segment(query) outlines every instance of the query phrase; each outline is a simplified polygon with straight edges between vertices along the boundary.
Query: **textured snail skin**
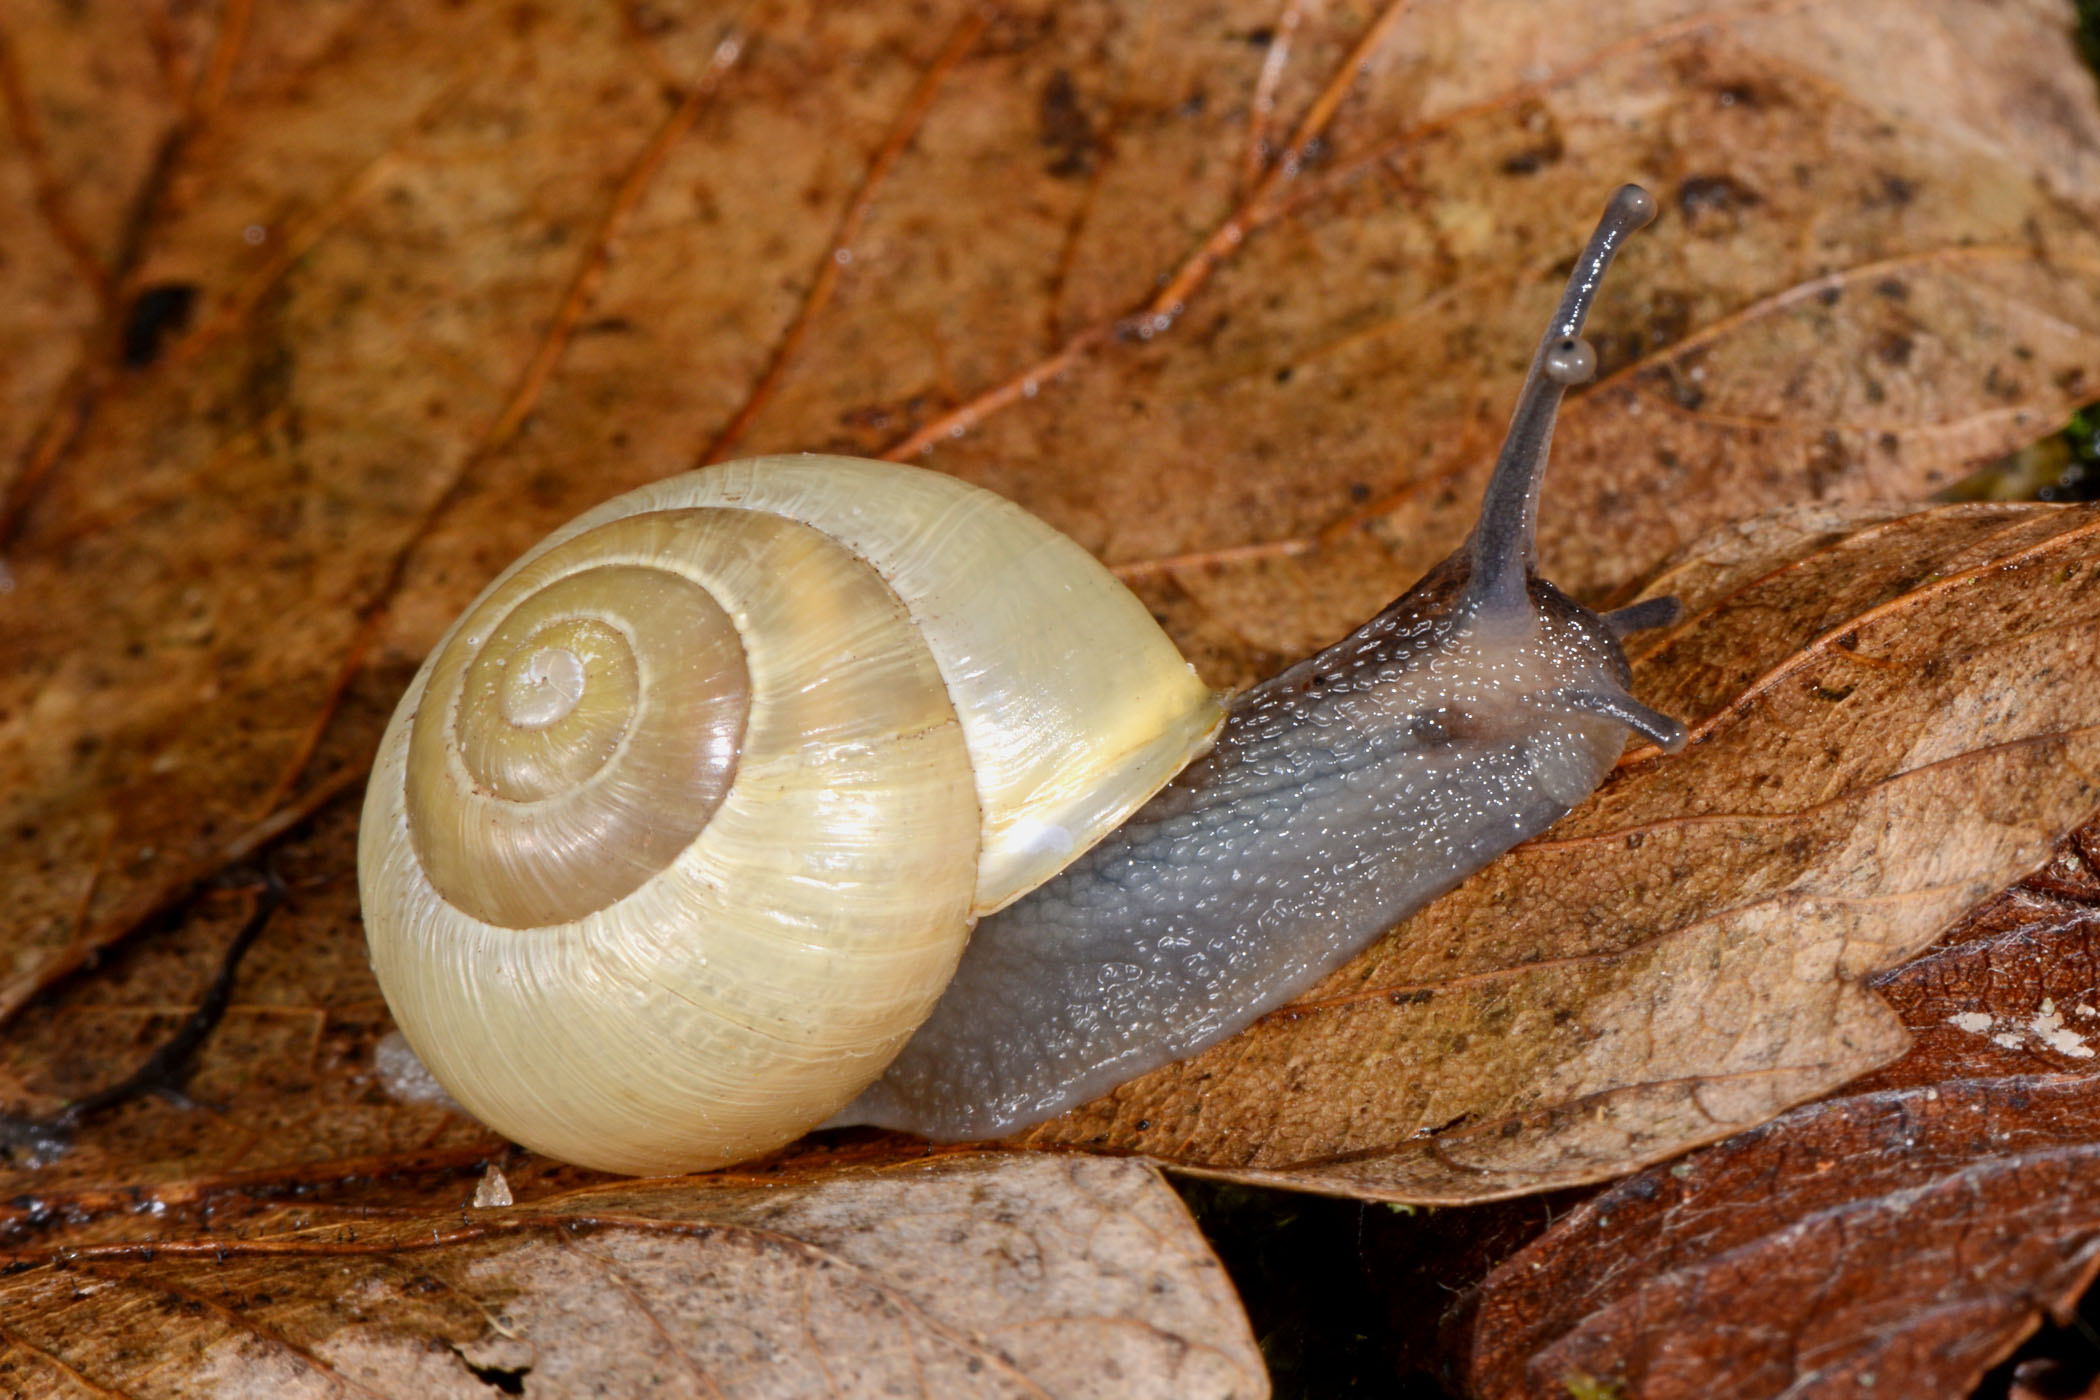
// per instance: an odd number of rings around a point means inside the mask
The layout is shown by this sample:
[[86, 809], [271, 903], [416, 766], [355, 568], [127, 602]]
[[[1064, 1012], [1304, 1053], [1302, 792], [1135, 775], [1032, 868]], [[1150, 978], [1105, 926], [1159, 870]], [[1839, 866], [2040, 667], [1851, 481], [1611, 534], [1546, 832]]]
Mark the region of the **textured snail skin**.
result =
[[1672, 751], [1685, 743], [1683, 727], [1633, 701], [1620, 636], [1674, 617], [1674, 600], [1600, 618], [1536, 576], [1535, 521], [1554, 419], [1563, 390], [1595, 373], [1594, 353], [1577, 336], [1596, 288], [1621, 240], [1653, 217], [1651, 197], [1632, 185], [1616, 192], [1540, 345], [1469, 542], [1356, 633], [1233, 699], [1219, 742], [1123, 826], [1026, 899], [979, 925], [942, 1001], [882, 1077], [831, 1123], [889, 1126], [949, 1140], [994, 1136], [1031, 1124], [1225, 1038], [1308, 987], [1371, 940], [1508, 849], [1557, 821], [1604, 781], [1632, 728]]
[[1215, 1043], [1308, 987], [1358, 948], [1507, 849], [1553, 824], [1600, 783], [1625, 746], [1621, 723], [1556, 702], [1566, 690], [1624, 689], [1628, 673], [1617, 641], [1603, 621], [1540, 581], [1530, 587], [1531, 608], [1514, 617], [1453, 615], [1465, 578], [1463, 557], [1449, 562], [1351, 637], [1235, 698], [1217, 744], [1129, 821], [1034, 894], [980, 924], [942, 1001], [887, 1071], [835, 1124], [868, 1123], [950, 1140], [997, 1136], [1086, 1101], [1145, 1071]]

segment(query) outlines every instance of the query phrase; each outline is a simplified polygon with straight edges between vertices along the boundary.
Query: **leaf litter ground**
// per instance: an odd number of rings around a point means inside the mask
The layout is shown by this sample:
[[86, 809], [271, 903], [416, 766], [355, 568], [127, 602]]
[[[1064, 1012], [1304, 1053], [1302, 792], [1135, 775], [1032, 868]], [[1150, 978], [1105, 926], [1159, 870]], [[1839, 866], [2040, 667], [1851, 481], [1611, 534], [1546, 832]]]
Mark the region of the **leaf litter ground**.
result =
[[[542, 530], [607, 493], [729, 449], [921, 454], [1031, 505], [1122, 568], [1216, 681], [1246, 681], [1395, 593], [1463, 529], [1557, 261], [1594, 195], [1631, 171], [1665, 196], [1597, 318], [1608, 378], [1571, 408], [1548, 494], [1546, 572], [1612, 601], [1711, 527], [1802, 500], [1918, 499], [2089, 399], [2099, 378], [2091, 84], [2054, 41], [2054, 6], [1389, 6], [1373, 17], [1241, 5], [1173, 25], [1106, 5], [926, 15], [194, 7], [142, 27], [127, 7], [9, 15], [1, 53], [9, 227], [32, 231], [0, 273], [9, 281], [1, 513], [13, 605], [0, 616], [8, 1099], [48, 1112], [136, 1066], [184, 1017], [247, 911], [215, 878], [267, 848], [293, 889], [190, 1086], [213, 1110], [132, 1104], [22, 1180], [13, 1227], [31, 1246], [289, 1227], [317, 1195], [334, 1209], [444, 1210], [499, 1147], [472, 1125], [383, 1093], [370, 1071], [385, 1022], [359, 951], [340, 800], [413, 660], [482, 578]], [[1780, 1107], [1899, 1047], [1901, 1026], [1848, 983], [1790, 1009], [1766, 990], [1852, 976], [1917, 945], [1958, 897], [2073, 819], [2023, 805], [2020, 755], [2077, 758], [2036, 712], [2055, 702], [1993, 671], [2075, 641], [1990, 580], [2077, 565], [2079, 537], [2036, 518], [1938, 516], [1929, 528], [1836, 516], [1808, 553], [1857, 587], [1848, 606], [1873, 625], [1947, 609], [1918, 645], [1952, 653], [1924, 687], [1995, 738], [1935, 728], [1881, 660], [1922, 674], [1947, 657], [1846, 644], [1812, 593], [1716, 612], [1641, 661], [1710, 739], [1673, 785], [1662, 764], [1634, 765], [1561, 842], [1519, 859], [1587, 866], [1584, 856], [1633, 824], [1792, 826], [1747, 860], [1769, 901], [1807, 892], [1827, 936], [1785, 968], [1743, 923], [1652, 925], [1648, 948], [1561, 948], [1557, 967], [1458, 913], [1330, 987], [1314, 1014], [1262, 1027], [1241, 1084], [1292, 1087], [1304, 1111], [1264, 1118], [1250, 1092], [1193, 1124], [1171, 1092], [1156, 1121], [1133, 1099], [1045, 1136], [1109, 1133], [1211, 1169], [1443, 1200], [1596, 1178]], [[1414, 1091], [1357, 1075], [1328, 1042], [1352, 1018], [1371, 1055], [1446, 1051], [1455, 1087]], [[1580, 914], [1653, 891], [1659, 852], [1548, 891]], [[1967, 643], [1948, 578], [1962, 573], [2031, 655]], [[1483, 1022], [1568, 1012], [1587, 1044], [1525, 1039], [1496, 1063]], [[1919, 777], [1991, 771], [2008, 785], [1965, 818]], [[1942, 861], [1922, 812], [1992, 829]], [[526, 1198], [586, 1187], [547, 1165], [511, 1164]], [[1944, 578], [1873, 573], [1897, 540]], [[1716, 1019], [1660, 975], [1703, 968]], [[1372, 1092], [1363, 1122], [1305, 1087]], [[1861, 898], [1881, 870], [1899, 871], [1893, 912]], [[1735, 795], [1725, 811], [1701, 810], [1693, 778]]]

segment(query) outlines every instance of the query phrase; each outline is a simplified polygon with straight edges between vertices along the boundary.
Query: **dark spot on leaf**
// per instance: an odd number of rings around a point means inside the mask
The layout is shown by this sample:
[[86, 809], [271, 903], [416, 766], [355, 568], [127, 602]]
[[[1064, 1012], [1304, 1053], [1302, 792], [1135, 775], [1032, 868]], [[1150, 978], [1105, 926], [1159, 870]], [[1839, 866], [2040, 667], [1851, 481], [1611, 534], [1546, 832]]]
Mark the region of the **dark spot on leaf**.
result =
[[1564, 157], [1565, 145], [1557, 130], [1550, 132], [1546, 139], [1504, 159], [1501, 166], [1503, 173], [1514, 176], [1531, 175], [1558, 163]]
[[124, 367], [133, 370], [144, 369], [155, 362], [168, 341], [180, 335], [189, 325], [199, 289], [192, 283], [163, 283], [145, 288], [134, 298], [123, 327], [121, 355]]
[[1066, 70], [1060, 69], [1053, 73], [1045, 85], [1039, 104], [1039, 143], [1055, 153], [1046, 171], [1057, 178], [1072, 178], [1084, 175], [1092, 169], [1096, 153], [1096, 139], [1070, 75]]
[[1678, 186], [1677, 203], [1688, 226], [1698, 233], [1710, 235], [1731, 232], [1738, 228], [1746, 212], [1762, 203], [1764, 198], [1749, 186], [1726, 173], [1689, 176]]
[[1670, 371], [1670, 395], [1678, 406], [1688, 411], [1695, 411], [1704, 403], [1705, 391], [1687, 374], [1679, 373], [1677, 367], [1673, 366]]
[[1916, 183], [1906, 178], [1884, 171], [1880, 176], [1879, 189], [1870, 195], [1865, 202], [1868, 207], [1903, 207], [1912, 202], [1916, 195], [1917, 187]]
[[523, 1395], [525, 1379], [531, 1369], [530, 1365], [511, 1368], [477, 1365], [461, 1353], [461, 1361], [472, 1374], [497, 1393], [511, 1395]]
[[1812, 493], [1819, 497], [1825, 494], [1833, 483], [1849, 471], [1852, 461], [1843, 437], [1836, 429], [1826, 428], [1808, 452], [1809, 485]]

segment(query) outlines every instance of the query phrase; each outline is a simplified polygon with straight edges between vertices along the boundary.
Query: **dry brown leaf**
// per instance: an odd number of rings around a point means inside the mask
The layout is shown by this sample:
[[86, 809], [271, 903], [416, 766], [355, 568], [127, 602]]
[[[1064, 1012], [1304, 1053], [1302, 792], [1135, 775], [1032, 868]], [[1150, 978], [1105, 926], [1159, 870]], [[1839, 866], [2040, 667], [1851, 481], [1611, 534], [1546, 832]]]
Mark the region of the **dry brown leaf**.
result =
[[1908, 1036], [1861, 980], [1916, 953], [1970, 906], [2038, 864], [2100, 795], [2100, 509], [1972, 504], [1837, 530], [1811, 515], [1731, 533], [1663, 574], [1653, 588], [1682, 595], [1688, 620], [1638, 650], [1635, 691], [1693, 722], [1694, 746], [1681, 756], [1636, 755], [1590, 803], [1416, 916], [1311, 992], [1234, 1039], [1156, 1072], [1027, 1135], [1028, 1142], [1102, 1145], [1269, 1183], [1417, 1201], [1479, 1200], [1605, 1178], [1750, 1126], [1903, 1053]]
[[1486, 1276], [1466, 1317], [1456, 1360], [1469, 1395], [1565, 1397], [1568, 1378], [1583, 1375], [1641, 1397], [1707, 1397], [1718, 1375], [1740, 1396], [1963, 1395], [2048, 1314], [2065, 1321], [2100, 1266], [2100, 876], [2100, 833], [2088, 827], [2042, 872], [1965, 919], [1935, 950], [1876, 982], [1917, 1040], [1903, 1060], [1829, 1098], [1668, 1167], [1640, 1173], [1585, 1201]]
[[[356, 808], [343, 802], [271, 852], [292, 893], [242, 965], [232, 1005], [199, 1056], [187, 1087], [199, 1107], [147, 1096], [92, 1118], [58, 1160], [32, 1167], [18, 1154], [0, 1170], [0, 1238], [10, 1243], [101, 1242], [166, 1231], [165, 1211], [188, 1211], [196, 1228], [229, 1209], [225, 1197], [344, 1190], [346, 1182], [364, 1181], [351, 1204], [437, 1209], [455, 1196], [454, 1174], [503, 1149], [503, 1142], [477, 1124], [429, 1105], [394, 1101], [376, 1076], [372, 1048], [391, 1025], [365, 955], [354, 875], [345, 862], [355, 843]], [[0, 1038], [0, 1096], [13, 1112], [49, 1116], [73, 1100], [128, 1076], [171, 1035], [198, 1000], [249, 906], [248, 896], [228, 890], [197, 901], [176, 925], [126, 950], [96, 972], [24, 1011]], [[143, 1219], [130, 1209], [141, 1192], [159, 1204]]]
[[[1040, 510], [1129, 573], [1215, 680], [1243, 681], [1385, 600], [1459, 537], [1559, 271], [1603, 192], [1630, 175], [1658, 189], [1666, 217], [1628, 253], [1594, 321], [1609, 377], [1570, 406], [1545, 513], [1547, 569], [1592, 597], [1621, 589], [1703, 528], [1786, 502], [1916, 496], [2049, 428], [2100, 384], [2100, 245], [2092, 221], [2100, 119], [2057, 3], [1451, 3], [1323, 8], [1238, 0], [1180, 13], [1103, 4], [872, 6], [251, 4], [0, 8], [0, 229], [0, 553], [0, 1019], [0, 1100], [43, 1112], [133, 1066], [195, 997], [244, 904], [212, 890], [148, 944], [107, 953], [228, 866], [267, 846], [295, 886], [198, 1070], [203, 1110], [139, 1102], [89, 1126], [68, 1159], [0, 1184], [18, 1242], [118, 1242], [156, 1233], [159, 1208], [197, 1232], [226, 1201], [322, 1190], [372, 1207], [429, 1211], [496, 1142], [472, 1124], [382, 1094], [369, 1055], [385, 1024], [356, 929], [347, 790], [414, 660], [487, 576], [546, 528], [607, 494], [718, 454], [807, 447], [919, 455]], [[1260, 1139], [1267, 1164], [1405, 1121], [1438, 1127], [1467, 1108], [1340, 1104], [1303, 1091]], [[1591, 1173], [1712, 1131], [1727, 1115], [1656, 1125], [1590, 1159]], [[2009, 820], [1996, 860], [2057, 819], [2008, 778], [1985, 805]], [[1290, 1176], [1328, 1189], [1399, 1190], [1384, 1158]], [[1735, 644], [1775, 665], [1822, 624], [1800, 617]], [[1834, 1068], [1821, 1061], [1726, 1108], [1770, 1111]], [[1685, 698], [1728, 696], [1708, 659], [1681, 662]], [[1747, 722], [1716, 736], [1741, 778], [1755, 763]], [[1477, 1035], [1454, 1081], [1490, 1088]], [[1909, 922], [1846, 966], [1905, 947]], [[1940, 735], [1952, 754], [2005, 728]], [[1888, 737], [1861, 720], [1860, 763]]]
[[[996, 11], [746, 7], [232, 6], [159, 22], [118, 4], [10, 25], [5, 71], [18, 131], [0, 188], [27, 250], [2, 268], [9, 307], [40, 309], [9, 361], [17, 450], [0, 515], [15, 590], [0, 617], [0, 771], [7, 775], [2, 1015], [320, 799], [316, 784], [355, 773], [392, 679], [495, 568], [556, 521], [613, 491], [720, 453], [798, 447], [908, 452], [1009, 493], [1129, 569], [1213, 676], [1241, 681], [1389, 597], [1460, 534], [1555, 275], [1601, 192], [1631, 174], [1659, 187], [1668, 217], [1630, 252], [1595, 321], [1611, 377], [1571, 407], [1546, 517], [1548, 571], [1591, 593], [1618, 585], [1712, 524], [1798, 499], [1915, 494], [2047, 429], [2100, 383], [2100, 254], [2085, 193], [2100, 122], [2056, 4], [1972, 5], [1443, 5], [1293, 14], [1250, 0], [1183, 16], [1094, 4]], [[1905, 74], [1881, 60], [1900, 32]]]
[[716, 1180], [612, 1185], [499, 1208], [460, 1207], [438, 1214], [337, 1212], [328, 1223], [259, 1234], [243, 1232], [20, 1256], [0, 1286], [0, 1389], [38, 1397], [167, 1395], [485, 1397], [498, 1382], [536, 1396], [691, 1395], [722, 1397], [970, 1396], [1261, 1397], [1269, 1393], [1261, 1362], [1229, 1283], [1173, 1192], [1147, 1165], [1087, 1158], [974, 1157], [880, 1172], [838, 1173], [816, 1184]]

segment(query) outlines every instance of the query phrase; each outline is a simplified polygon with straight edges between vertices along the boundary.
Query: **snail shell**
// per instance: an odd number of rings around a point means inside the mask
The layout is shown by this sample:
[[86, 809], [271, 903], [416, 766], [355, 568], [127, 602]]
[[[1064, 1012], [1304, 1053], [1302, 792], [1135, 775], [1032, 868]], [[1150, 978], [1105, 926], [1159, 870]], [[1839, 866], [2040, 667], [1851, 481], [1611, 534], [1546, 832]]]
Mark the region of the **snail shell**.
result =
[[638, 1174], [714, 1166], [768, 1151], [829, 1116], [875, 1078], [934, 1005], [978, 916], [1012, 903], [1125, 818], [1213, 741], [1222, 710], [1137, 600], [1078, 545], [1002, 498], [936, 473], [852, 458], [757, 458], [668, 479], [607, 502], [554, 533], [495, 579], [440, 642], [412, 682], [383, 738], [363, 814], [358, 868], [374, 969], [408, 1043], [460, 1103], [495, 1130], [563, 1160]]

